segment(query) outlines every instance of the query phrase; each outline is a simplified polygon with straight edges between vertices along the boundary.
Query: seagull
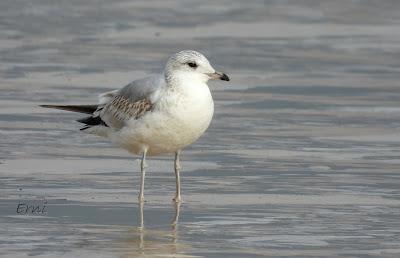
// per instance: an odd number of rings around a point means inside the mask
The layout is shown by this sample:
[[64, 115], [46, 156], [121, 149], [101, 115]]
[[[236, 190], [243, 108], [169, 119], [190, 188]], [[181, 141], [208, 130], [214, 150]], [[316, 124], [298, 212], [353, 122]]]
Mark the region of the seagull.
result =
[[166, 63], [163, 73], [134, 81], [119, 89], [100, 94], [98, 104], [92, 105], [41, 105], [41, 107], [58, 109], [88, 114], [90, 115], [76, 121], [85, 124], [81, 131], [110, 139], [114, 143], [133, 154], [141, 156], [140, 168], [141, 172], [141, 184], [138, 198], [139, 202], [144, 202], [144, 185], [146, 169], [146, 157], [163, 154], [175, 154], [174, 165], [176, 183], [175, 202], [181, 202], [180, 171], [180, 156], [182, 149], [194, 142], [204, 133], [210, 124], [214, 111], [213, 99], [207, 82], [214, 79], [229, 81], [229, 77], [224, 73], [216, 71], [204, 55], [194, 50], [183, 50], [171, 56]]

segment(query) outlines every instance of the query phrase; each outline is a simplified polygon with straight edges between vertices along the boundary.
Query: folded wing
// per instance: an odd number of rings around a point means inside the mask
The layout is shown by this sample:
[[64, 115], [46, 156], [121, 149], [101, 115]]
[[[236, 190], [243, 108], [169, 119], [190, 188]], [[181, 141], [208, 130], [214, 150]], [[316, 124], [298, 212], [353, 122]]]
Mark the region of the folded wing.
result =
[[[157, 75], [132, 82], [121, 89], [104, 93], [99, 96], [99, 103], [98, 107], [91, 117], [79, 120], [87, 125], [84, 129], [85, 130], [93, 126], [106, 126], [117, 130], [123, 127], [128, 120], [133, 119], [137, 119], [149, 112], [153, 109], [154, 104], [157, 100], [160, 92], [166, 84], [163, 76]], [[94, 125], [90, 123], [95, 122], [97, 123]]]
[[107, 92], [100, 94], [98, 104], [94, 105], [41, 105], [42, 107], [59, 109], [76, 112], [90, 114], [90, 116], [82, 118], [77, 121], [86, 125], [80, 129], [90, 133], [98, 134], [102, 136], [106, 136], [108, 130], [118, 130], [123, 127], [128, 120], [133, 119], [138, 119], [153, 109], [155, 103], [158, 99], [160, 91], [166, 86], [164, 76], [160, 75], [157, 75], [132, 82], [121, 89]]

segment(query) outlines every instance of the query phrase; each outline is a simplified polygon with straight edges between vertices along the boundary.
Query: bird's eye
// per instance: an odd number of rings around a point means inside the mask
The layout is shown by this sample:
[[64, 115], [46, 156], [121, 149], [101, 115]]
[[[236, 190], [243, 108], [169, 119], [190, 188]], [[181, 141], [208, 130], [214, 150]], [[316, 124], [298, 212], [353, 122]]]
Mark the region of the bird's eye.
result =
[[196, 68], [199, 66], [194, 62], [189, 62], [187, 63], [189, 67], [190, 66], [192, 68]]

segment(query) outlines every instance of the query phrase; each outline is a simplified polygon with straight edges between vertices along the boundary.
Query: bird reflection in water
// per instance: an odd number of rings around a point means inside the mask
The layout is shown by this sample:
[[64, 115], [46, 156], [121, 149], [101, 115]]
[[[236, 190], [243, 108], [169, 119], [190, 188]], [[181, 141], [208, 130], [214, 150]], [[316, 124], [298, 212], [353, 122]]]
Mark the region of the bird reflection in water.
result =
[[158, 230], [146, 229], [144, 221], [144, 203], [139, 201], [138, 208], [138, 227], [133, 233], [131, 230], [131, 237], [126, 243], [129, 251], [123, 257], [194, 257], [183, 253], [190, 247], [179, 243], [178, 224], [181, 202], [173, 202], [174, 214], [171, 221], [171, 231]]
[[178, 239], [178, 223], [180, 211], [180, 208], [181, 202], [174, 202], [175, 212], [175, 214], [172, 221], [171, 220], [172, 230], [172, 236], [174, 247], [176, 248], [177, 243]]

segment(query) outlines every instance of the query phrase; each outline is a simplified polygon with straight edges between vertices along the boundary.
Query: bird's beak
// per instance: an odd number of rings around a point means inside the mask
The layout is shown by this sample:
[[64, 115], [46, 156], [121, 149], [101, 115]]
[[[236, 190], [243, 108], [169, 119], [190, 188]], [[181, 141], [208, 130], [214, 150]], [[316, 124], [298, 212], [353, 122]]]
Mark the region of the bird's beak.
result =
[[211, 80], [212, 79], [217, 79], [226, 81], [230, 81], [230, 78], [224, 73], [216, 71], [216, 72], [208, 74]]

